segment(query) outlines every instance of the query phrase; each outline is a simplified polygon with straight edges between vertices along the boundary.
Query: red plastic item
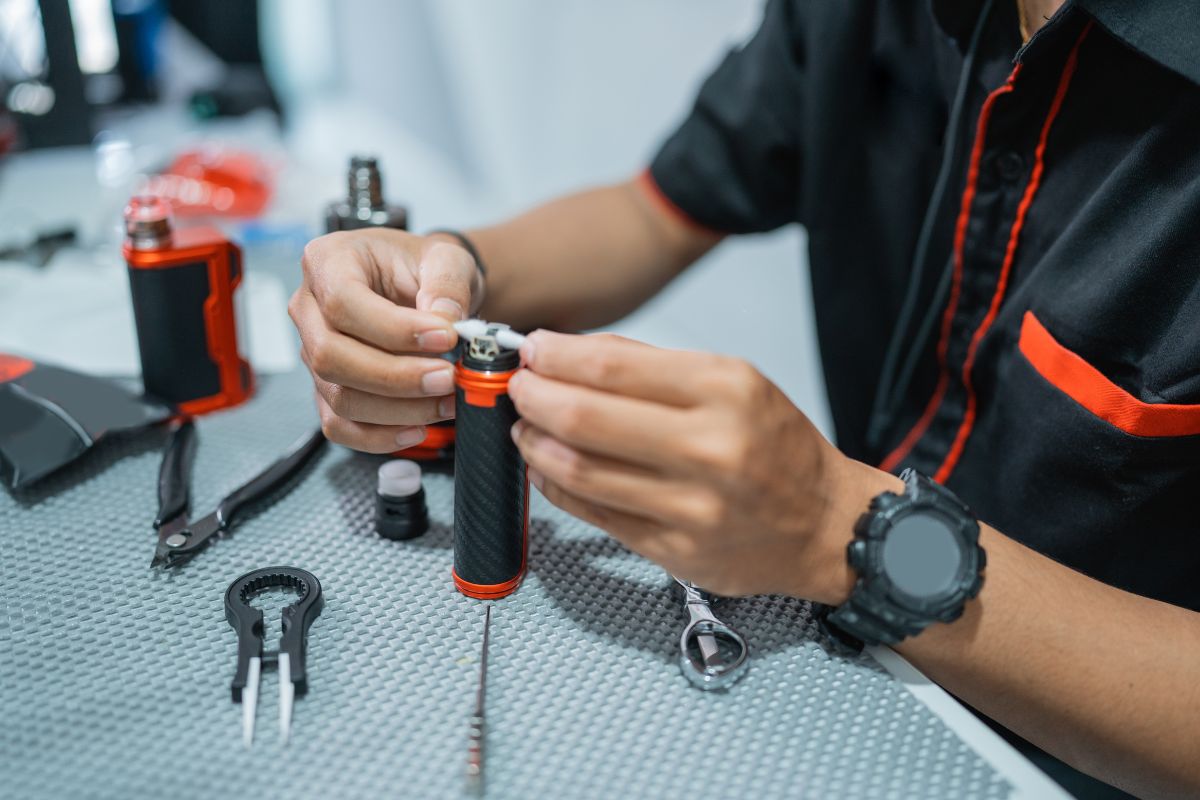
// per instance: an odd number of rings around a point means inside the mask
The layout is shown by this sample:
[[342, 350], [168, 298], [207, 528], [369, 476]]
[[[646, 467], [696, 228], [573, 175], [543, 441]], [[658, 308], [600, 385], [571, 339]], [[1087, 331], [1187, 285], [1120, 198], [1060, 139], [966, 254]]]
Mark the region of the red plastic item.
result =
[[261, 158], [252, 153], [218, 148], [204, 148], [183, 152], [163, 173], [150, 177], [143, 189], [143, 193], [168, 199], [176, 216], [195, 216], [255, 217], [262, 213], [272, 197], [273, 181], [271, 170]]

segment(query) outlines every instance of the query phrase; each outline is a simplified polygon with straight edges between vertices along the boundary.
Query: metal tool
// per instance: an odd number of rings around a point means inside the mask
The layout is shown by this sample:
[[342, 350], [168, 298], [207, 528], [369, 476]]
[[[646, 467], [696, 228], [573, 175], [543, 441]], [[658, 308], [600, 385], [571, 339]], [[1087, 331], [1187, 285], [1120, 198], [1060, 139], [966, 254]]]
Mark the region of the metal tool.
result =
[[[312, 573], [294, 567], [268, 567], [247, 573], [233, 582], [225, 593], [225, 616], [238, 635], [237, 669], [231, 685], [232, 701], [243, 705], [243, 745], [248, 748], [253, 742], [256, 712], [262, 670], [264, 666], [276, 665], [279, 678], [280, 735], [284, 745], [289, 741], [294, 698], [307, 692], [306, 657], [308, 630], [324, 607], [321, 584]], [[250, 597], [270, 587], [291, 587], [300, 593], [299, 600], [281, 610], [282, 633], [277, 651], [263, 651], [263, 612], [247, 603]]]
[[470, 718], [467, 771], [468, 788], [476, 792], [481, 791], [483, 779], [483, 743], [484, 735], [486, 679], [490, 630], [490, 623], [492, 606], [489, 602], [486, 608], [478, 684], [474, 711]]
[[726, 689], [741, 677], [748, 666], [748, 646], [740, 633], [716, 618], [711, 609], [714, 596], [700, 589], [690, 582], [674, 578], [683, 591], [685, 609], [690, 619], [680, 638], [680, 668], [686, 678], [699, 688], [706, 691]]
[[214, 511], [195, 521], [189, 521], [191, 475], [196, 447], [196, 435], [193, 420], [185, 419], [175, 429], [161, 465], [158, 484], [159, 508], [155, 524], [158, 531], [158, 541], [150, 567], [179, 565], [192, 557], [216, 535], [227, 532], [242, 511], [286, 484], [318, 453], [325, 442], [323, 434], [318, 430], [302, 439], [283, 456], [255, 477], [226, 496]]

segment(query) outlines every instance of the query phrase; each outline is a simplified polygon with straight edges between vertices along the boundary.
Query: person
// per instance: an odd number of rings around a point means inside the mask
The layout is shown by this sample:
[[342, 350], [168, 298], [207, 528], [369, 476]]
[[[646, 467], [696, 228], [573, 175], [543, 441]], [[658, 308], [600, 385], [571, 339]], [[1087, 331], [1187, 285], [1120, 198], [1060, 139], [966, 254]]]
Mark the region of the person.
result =
[[[567, 196], [491, 228], [420, 236], [388, 230], [330, 234], [307, 246], [303, 284], [290, 304], [328, 438], [360, 450], [386, 453], [421, 441], [427, 423], [454, 417], [452, 369], [436, 357], [456, 344], [451, 322], [473, 313], [531, 331], [509, 390], [523, 420], [512, 430], [534, 483], [551, 503], [607, 531], [634, 551], [719, 594], [783, 593], [822, 603], [838, 638], [885, 642], [978, 711], [1077, 769], [1141, 796], [1200, 796], [1200, 545], [1193, 494], [1200, 471], [1200, 146], [1200, 7], [1185, 0], [950, 0], [825, 3], [769, 0], [757, 35], [725, 59], [702, 86], [692, 111], [641, 176]], [[767, 378], [741, 359], [667, 350], [607, 335], [556, 333], [600, 327], [632, 311], [729, 235], [766, 231], [791, 223], [806, 226], [820, 350], [836, 431], [835, 448]], [[903, 565], [847, 557], [874, 518], [900, 553], [902, 526], [881, 509], [941, 502], [943, 527], [904, 528], [914, 541], [959, 542], [956, 606], [935, 619], [873, 591], [880, 569], [902, 583]]]

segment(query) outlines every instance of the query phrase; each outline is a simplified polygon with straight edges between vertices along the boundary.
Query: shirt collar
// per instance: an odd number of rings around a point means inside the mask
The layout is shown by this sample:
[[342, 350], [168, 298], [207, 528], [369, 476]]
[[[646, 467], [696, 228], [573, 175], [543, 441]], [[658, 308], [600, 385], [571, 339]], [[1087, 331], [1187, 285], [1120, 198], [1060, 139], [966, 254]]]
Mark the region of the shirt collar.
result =
[[[1084, 11], [1112, 35], [1143, 55], [1200, 85], [1200, 2], [1192, 0], [1069, 0], [1066, 6], [1074, 6]], [[983, 0], [929, 0], [935, 19], [947, 35], [965, 47], [983, 5]], [[1000, 10], [1006, 7], [1015, 8], [1015, 0], [994, 0]]]
[[1075, 4], [1084, 10], [1111, 34], [1145, 56], [1200, 85], [1200, 4], [1193, 0], [1091, 0], [1074, 0]]

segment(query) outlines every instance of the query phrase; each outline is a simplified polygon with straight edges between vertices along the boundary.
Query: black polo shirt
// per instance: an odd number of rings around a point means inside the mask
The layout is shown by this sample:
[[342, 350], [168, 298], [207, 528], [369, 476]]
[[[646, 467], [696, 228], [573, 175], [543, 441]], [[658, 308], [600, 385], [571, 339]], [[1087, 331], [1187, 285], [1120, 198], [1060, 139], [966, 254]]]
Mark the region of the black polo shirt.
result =
[[[703, 86], [690, 116], [663, 146], [645, 177], [674, 208], [696, 224], [724, 233], [753, 233], [798, 221], [806, 227], [819, 341], [838, 443], [848, 455], [894, 470], [913, 465], [957, 492], [983, 520], [1041, 552], [1115, 586], [1200, 611], [1200, 470], [1200, 8], [1195, 0], [1072, 0], [1022, 47], [1014, 0], [995, 0], [981, 23], [982, 0], [846, 0], [838, 2], [774, 0], [756, 37], [728, 56]], [[887, 352], [892, 340], [910, 376], [871, 423]], [[931, 211], [925, 259], [913, 255], [946, 151], [943, 201]], [[959, 125], [946, 125], [962, 80]], [[914, 313], [899, 319], [909, 287], [915, 291]]]

